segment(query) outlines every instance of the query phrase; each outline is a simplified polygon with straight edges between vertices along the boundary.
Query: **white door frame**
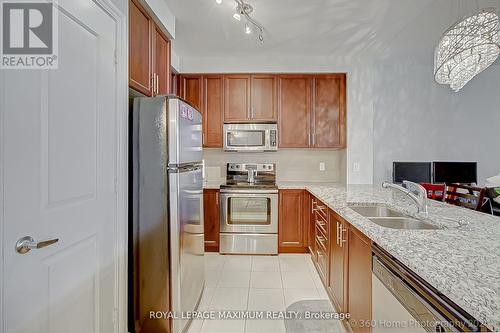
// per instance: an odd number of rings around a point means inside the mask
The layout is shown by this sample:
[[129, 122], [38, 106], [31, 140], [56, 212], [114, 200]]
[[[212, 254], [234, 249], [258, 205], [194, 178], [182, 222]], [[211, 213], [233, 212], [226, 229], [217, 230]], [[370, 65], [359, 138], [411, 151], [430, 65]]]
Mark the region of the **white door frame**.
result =
[[[115, 312], [115, 333], [127, 333], [127, 266], [128, 212], [128, 130], [129, 126], [128, 113], [128, 5], [124, 6], [127, 12], [123, 13], [109, 0], [94, 0], [116, 23], [116, 39], [115, 52], [116, 70], [115, 74], [116, 86], [116, 121], [115, 126], [116, 130], [115, 171], [116, 212], [115, 239]], [[4, 234], [4, 160], [3, 135], [4, 111], [0, 109], [0, 235]], [[5, 272], [4, 268], [3, 237], [0, 237], [0, 299], [3, 300], [4, 276]], [[1, 300], [0, 303], [0, 333], [4, 333], [4, 320], [3, 315], [5, 306]], [[3, 99], [3, 80], [0, 75], [0, 99]]]

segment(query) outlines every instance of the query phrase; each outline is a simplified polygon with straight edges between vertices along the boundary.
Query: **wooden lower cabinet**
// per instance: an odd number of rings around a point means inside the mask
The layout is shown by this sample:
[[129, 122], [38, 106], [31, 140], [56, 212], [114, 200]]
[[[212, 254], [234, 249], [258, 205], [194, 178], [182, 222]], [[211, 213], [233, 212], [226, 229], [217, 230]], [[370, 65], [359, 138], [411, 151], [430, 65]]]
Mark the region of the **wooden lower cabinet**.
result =
[[302, 253], [307, 252], [307, 235], [306, 226], [304, 220], [304, 190], [300, 189], [295, 189], [291, 190], [279, 190], [278, 233], [278, 238], [279, 252], [284, 253]]
[[353, 332], [372, 332], [368, 325], [362, 325], [372, 320], [372, 301], [371, 297], [372, 293], [372, 263], [372, 244], [371, 240], [351, 225], [348, 229], [348, 268], [348, 308], [351, 318], [349, 323]]
[[220, 220], [220, 205], [219, 190], [215, 189], [204, 189], [204, 220], [205, 252], [219, 252], [219, 242]]
[[347, 283], [348, 261], [348, 224], [337, 214], [331, 210], [329, 211], [330, 219], [330, 258], [328, 291], [331, 295], [334, 304], [338, 312], [346, 312], [347, 306]]
[[327, 209], [325, 218], [325, 205], [311, 194], [309, 193], [304, 196], [311, 204], [304, 206], [310, 209], [309, 234], [309, 248], [312, 259], [330, 298], [337, 312], [350, 314], [350, 320], [343, 322], [347, 329], [353, 332], [371, 332], [369, 323], [372, 317], [371, 299], [372, 289], [371, 283], [372, 279], [372, 259], [371, 240], [345, 220], [333, 210]]

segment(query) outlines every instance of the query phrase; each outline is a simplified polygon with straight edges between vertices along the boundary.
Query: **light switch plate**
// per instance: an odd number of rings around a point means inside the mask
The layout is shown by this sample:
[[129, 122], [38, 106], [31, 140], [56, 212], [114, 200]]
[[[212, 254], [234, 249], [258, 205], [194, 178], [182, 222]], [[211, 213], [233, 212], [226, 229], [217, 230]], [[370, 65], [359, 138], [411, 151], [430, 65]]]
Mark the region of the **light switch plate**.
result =
[[353, 162], [353, 172], [360, 172], [360, 164], [359, 162], [355, 162], [354, 164]]
[[319, 166], [319, 170], [321, 171], [325, 171], [326, 167], [325, 168], [325, 164], [324, 162], [320, 162]]

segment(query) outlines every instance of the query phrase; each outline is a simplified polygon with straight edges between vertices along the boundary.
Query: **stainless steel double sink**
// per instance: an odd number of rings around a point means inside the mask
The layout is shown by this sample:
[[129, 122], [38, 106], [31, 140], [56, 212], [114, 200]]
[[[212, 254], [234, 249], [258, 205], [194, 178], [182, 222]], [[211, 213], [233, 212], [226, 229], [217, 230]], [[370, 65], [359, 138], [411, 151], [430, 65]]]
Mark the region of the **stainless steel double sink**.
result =
[[407, 230], [420, 229], [440, 229], [439, 227], [409, 216], [386, 206], [370, 205], [349, 205], [349, 208], [361, 215], [368, 218], [371, 221], [383, 227], [395, 229], [403, 229]]

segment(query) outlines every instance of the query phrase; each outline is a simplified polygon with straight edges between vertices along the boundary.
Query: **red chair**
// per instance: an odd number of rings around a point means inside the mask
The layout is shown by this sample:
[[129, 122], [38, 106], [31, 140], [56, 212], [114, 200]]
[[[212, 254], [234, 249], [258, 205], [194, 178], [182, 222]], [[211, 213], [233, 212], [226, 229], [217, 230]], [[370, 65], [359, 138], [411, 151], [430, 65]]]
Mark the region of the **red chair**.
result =
[[419, 184], [421, 185], [426, 189], [427, 193], [427, 197], [434, 200], [443, 201], [444, 196], [446, 189], [446, 188], [445, 184], [438, 184], [423, 183]]

